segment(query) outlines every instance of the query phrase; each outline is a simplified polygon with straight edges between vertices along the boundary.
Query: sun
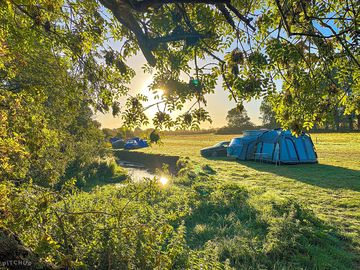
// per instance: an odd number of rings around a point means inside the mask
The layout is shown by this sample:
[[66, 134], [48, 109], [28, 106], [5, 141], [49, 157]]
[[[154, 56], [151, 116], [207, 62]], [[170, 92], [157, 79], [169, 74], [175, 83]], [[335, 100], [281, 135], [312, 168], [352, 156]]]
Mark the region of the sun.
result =
[[[159, 105], [160, 110], [162, 110], [164, 105], [163, 104], [155, 105], [153, 104], [156, 104], [162, 100], [162, 96], [164, 95], [164, 91], [161, 89], [156, 89], [157, 94], [156, 92], [155, 95], [149, 88], [150, 83], [151, 85], [152, 80], [147, 80], [144, 84], [143, 88], [141, 89], [140, 94], [142, 94], [146, 96], [148, 100], [147, 101], [144, 105], [145, 107], [149, 107], [148, 108], [146, 111], [146, 113], [150, 118], [155, 116], [156, 112], [159, 110], [158, 107]], [[158, 96], [158, 98], [155, 98], [155, 96]]]
[[164, 187], [168, 182], [168, 178], [167, 178], [163, 176], [163, 177], [160, 178], [159, 181]]
[[160, 97], [164, 95], [164, 90], [160, 89], [156, 89], [157, 94], [156, 92], [156, 94]]
[[156, 94], [157, 95], [161, 98], [164, 94], [164, 90], [162, 89], [156, 89], [156, 93], [155, 93], [151, 90], [149, 88], [152, 82], [152, 79], [150, 78], [145, 81], [140, 91], [140, 94], [142, 94], [148, 97], [148, 101], [149, 103], [159, 101], [159, 98], [155, 99]]

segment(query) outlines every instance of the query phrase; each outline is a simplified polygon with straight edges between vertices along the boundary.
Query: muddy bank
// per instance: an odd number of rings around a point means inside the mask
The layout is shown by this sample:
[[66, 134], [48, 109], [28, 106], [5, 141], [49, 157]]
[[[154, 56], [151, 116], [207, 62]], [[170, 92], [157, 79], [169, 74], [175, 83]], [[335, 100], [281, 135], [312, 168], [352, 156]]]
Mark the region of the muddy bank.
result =
[[179, 156], [171, 156], [156, 154], [149, 154], [141, 152], [133, 151], [119, 150], [115, 150], [114, 153], [115, 157], [119, 160], [134, 163], [139, 163], [144, 165], [148, 169], [153, 172], [157, 169], [161, 169], [163, 166], [163, 164], [168, 164], [170, 173], [175, 175], [178, 173], [177, 162], [179, 160]]

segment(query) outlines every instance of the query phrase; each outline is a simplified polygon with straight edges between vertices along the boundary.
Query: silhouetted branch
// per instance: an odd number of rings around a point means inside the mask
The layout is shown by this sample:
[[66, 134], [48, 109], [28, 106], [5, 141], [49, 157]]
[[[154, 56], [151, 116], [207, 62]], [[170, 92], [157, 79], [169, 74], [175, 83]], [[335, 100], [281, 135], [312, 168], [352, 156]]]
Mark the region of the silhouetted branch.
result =
[[149, 8], [152, 7], [161, 5], [166, 4], [170, 4], [174, 3], [181, 4], [181, 3], [188, 4], [200, 4], [198, 3], [207, 4], [213, 4], [226, 3], [230, 3], [230, 0], [152, 0], [136, 1], [131, 0], [133, 1], [129, 1], [133, 8], [139, 11], [144, 11]]
[[236, 26], [234, 21], [230, 13], [227, 8], [226, 8], [224, 4], [217, 4], [216, 6], [223, 15], [228, 23], [235, 29], [236, 29]]
[[254, 31], [256, 30], [254, 26], [252, 26], [250, 22], [251, 22], [251, 19], [248, 18], [243, 15], [233, 6], [229, 3], [225, 5], [242, 21], [251, 29]]
[[211, 36], [208, 34], [202, 34], [195, 32], [193, 33], [186, 33], [172, 34], [165, 36], [149, 39], [149, 43], [150, 42], [152, 47], [155, 48], [158, 44], [163, 43], [171, 42], [176, 41], [184, 40], [189, 39], [199, 39], [208, 38]]

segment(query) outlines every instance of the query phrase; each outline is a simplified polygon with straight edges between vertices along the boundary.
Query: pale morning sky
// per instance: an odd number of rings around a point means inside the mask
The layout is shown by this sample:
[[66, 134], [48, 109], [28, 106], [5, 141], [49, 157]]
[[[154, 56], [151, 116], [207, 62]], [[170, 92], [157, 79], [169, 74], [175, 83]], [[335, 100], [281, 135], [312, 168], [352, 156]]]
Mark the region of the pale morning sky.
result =
[[[223, 89], [221, 85], [222, 83], [220, 78], [214, 94], [207, 95], [207, 99], [208, 103], [206, 108], [209, 112], [213, 121], [213, 124], [206, 123], [202, 125], [202, 128], [219, 127], [226, 125], [226, 116], [228, 111], [235, 106], [234, 102], [229, 101], [228, 97], [229, 93]], [[152, 77], [151, 74], [144, 73], [141, 68], [145, 62], [144, 57], [140, 54], [128, 60], [128, 65], [136, 70], [136, 75], [130, 84], [131, 94], [139, 93], [146, 94], [149, 98], [149, 102], [146, 104], [150, 104], [154, 102], [152, 95], [148, 88], [152, 81]], [[103, 128], [119, 128], [122, 124], [121, 117], [113, 117], [111, 113], [104, 114], [100, 113], [96, 113], [95, 119], [100, 122]], [[261, 101], [259, 100], [255, 100], [244, 104], [250, 118], [256, 124], [261, 124], [260, 118], [259, 108]], [[157, 109], [154, 107], [146, 112], [150, 119], [153, 116]], [[120, 100], [120, 103], [124, 104], [124, 100]], [[147, 126], [151, 128], [151, 125]]]

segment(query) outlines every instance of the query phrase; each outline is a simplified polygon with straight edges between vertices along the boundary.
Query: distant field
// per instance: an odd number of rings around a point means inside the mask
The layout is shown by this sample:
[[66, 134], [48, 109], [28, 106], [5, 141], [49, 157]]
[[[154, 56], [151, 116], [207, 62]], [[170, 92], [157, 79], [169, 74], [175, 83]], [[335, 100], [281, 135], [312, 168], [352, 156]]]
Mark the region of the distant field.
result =
[[200, 156], [199, 150], [204, 147], [212, 145], [219, 141], [229, 140], [234, 136], [228, 135], [216, 135], [210, 134], [167, 136], [162, 139], [162, 143], [140, 151], [151, 154], [177, 155], [183, 157], [188, 157], [199, 166], [206, 164], [210, 165], [216, 172], [216, 180], [221, 181], [231, 181], [250, 188], [255, 192], [262, 191], [274, 192], [282, 196], [293, 198], [313, 210], [318, 217], [327, 223], [338, 229], [341, 234], [348, 237], [353, 243], [353, 247], [360, 253], [360, 132], [351, 134], [313, 134], [312, 136], [319, 158], [319, 164], [309, 165], [277, 166], [270, 164], [261, 164], [253, 162], [239, 162], [225, 158], [213, 159], [207, 159]]

